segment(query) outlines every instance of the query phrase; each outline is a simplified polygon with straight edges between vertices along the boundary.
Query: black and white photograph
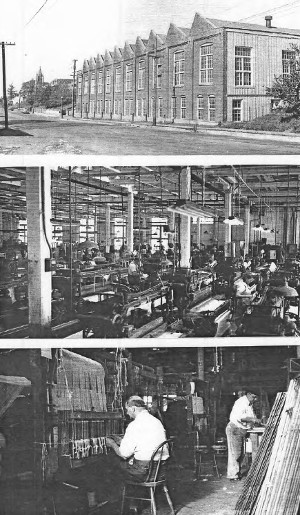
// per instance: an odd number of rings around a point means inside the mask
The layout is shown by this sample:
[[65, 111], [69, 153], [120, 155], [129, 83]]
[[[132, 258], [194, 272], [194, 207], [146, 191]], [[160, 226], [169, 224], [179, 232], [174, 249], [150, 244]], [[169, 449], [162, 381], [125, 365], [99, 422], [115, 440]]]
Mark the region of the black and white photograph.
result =
[[1, 424], [0, 429], [1, 478], [1, 513], [27, 514], [40, 513], [69, 515], [78, 514], [98, 514], [109, 515], [128, 514], [195, 515], [201, 513], [216, 515], [242, 515], [250, 513], [283, 514], [297, 514], [299, 505], [299, 419], [300, 407], [299, 372], [300, 368], [299, 345], [265, 347], [267, 346], [183, 347], [137, 347], [107, 348], [104, 344], [95, 348], [84, 347], [42, 349], [38, 348], [0, 349]]
[[84, 5], [72, 0], [13, 0], [3, 6], [0, 23], [2, 44], [2, 65], [4, 90], [0, 115], [0, 155], [74, 154], [103, 155], [299, 154], [300, 6], [298, 0], [285, 3], [279, 0], [237, 2], [230, 0], [225, 5], [208, 0], [201, 2], [194, 0], [110, 0], [86, 0]]
[[218, 2], [214, 0], [43, 0], [12, 0], [2, 3], [0, 21], [0, 515], [300, 515], [300, 505], [300, 125], [300, 0], [254, 0]]

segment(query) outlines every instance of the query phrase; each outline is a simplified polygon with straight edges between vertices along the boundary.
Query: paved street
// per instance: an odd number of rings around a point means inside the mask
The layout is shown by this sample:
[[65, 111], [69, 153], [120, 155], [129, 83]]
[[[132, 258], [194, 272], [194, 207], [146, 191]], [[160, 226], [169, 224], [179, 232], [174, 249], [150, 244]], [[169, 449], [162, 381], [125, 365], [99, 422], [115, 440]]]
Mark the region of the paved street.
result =
[[191, 130], [186, 130], [174, 127], [156, 127], [134, 124], [118, 124], [111, 122], [74, 119], [47, 118], [43, 116], [9, 111], [9, 134], [4, 136], [3, 130], [4, 120], [3, 113], [0, 112], [0, 155], [61, 154], [79, 154], [128, 155], [161, 155], [230, 154], [300, 154], [300, 145], [296, 142], [286, 142], [258, 139], [251, 139], [223, 134], [218, 135], [207, 132], [201, 132], [195, 133]]

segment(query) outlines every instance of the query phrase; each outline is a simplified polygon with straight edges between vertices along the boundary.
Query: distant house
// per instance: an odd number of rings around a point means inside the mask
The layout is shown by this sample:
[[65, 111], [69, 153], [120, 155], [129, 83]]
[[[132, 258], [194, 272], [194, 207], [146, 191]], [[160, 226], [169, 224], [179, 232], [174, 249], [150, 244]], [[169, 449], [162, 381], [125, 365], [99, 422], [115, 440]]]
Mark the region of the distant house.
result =
[[271, 23], [272, 17], [267, 15], [265, 26], [206, 18], [196, 14], [191, 28], [181, 28], [171, 24], [166, 35], [155, 33], [152, 29], [147, 40], [137, 37], [135, 44], [125, 43], [123, 48], [115, 47], [113, 51], [107, 51], [84, 61], [82, 69], [77, 75], [76, 110], [83, 116], [91, 116], [115, 119], [179, 122], [216, 123], [220, 121], [245, 121], [269, 113], [273, 104], [272, 99], [266, 95], [266, 88], [271, 86], [275, 76], [289, 73], [289, 62], [292, 54], [291, 45], [300, 43], [300, 31], [273, 27]]
[[54, 79], [49, 83], [51, 87], [58, 86], [67, 86], [72, 90], [73, 79]]

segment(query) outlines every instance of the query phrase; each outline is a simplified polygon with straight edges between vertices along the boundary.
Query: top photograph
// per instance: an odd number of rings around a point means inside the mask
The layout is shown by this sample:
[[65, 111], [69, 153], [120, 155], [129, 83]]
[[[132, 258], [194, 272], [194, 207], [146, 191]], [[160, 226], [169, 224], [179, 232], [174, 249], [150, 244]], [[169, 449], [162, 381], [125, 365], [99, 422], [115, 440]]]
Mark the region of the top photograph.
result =
[[83, 6], [73, 0], [12, 0], [3, 6], [0, 23], [1, 64], [0, 109], [0, 155], [82, 154], [87, 155], [173, 155], [300, 154], [300, 1], [267, 0], [263, 4], [257, 0], [238, 3], [230, 0], [224, 5], [212, 1], [178, 0], [113, 0], [109, 1], [87, 0]]

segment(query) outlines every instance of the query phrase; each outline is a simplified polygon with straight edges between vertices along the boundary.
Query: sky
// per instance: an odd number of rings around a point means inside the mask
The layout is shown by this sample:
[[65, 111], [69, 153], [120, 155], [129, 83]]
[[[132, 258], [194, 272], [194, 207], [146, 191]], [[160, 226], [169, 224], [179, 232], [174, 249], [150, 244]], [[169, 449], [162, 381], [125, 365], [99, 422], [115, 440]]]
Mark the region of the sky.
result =
[[[80, 0], [1, 0], [0, 41], [13, 42], [16, 46], [6, 46], [6, 55], [7, 85], [12, 83], [18, 91], [23, 82], [34, 78], [40, 66], [47, 82], [57, 78], [70, 78], [72, 73], [73, 59], [77, 59], [77, 69], [81, 69], [84, 59], [113, 49], [115, 45], [123, 47], [126, 40], [134, 44], [138, 35], [147, 39], [152, 28], [158, 33], [166, 33], [171, 22], [181, 27], [190, 27], [196, 12], [208, 17], [234, 21], [244, 21], [265, 25], [265, 14], [273, 15], [273, 26], [300, 29], [300, 0], [228, 0], [224, 2], [216, 0]], [[2, 96], [2, 78], [0, 84], [0, 96]], [[0, 66], [2, 74], [2, 61]]]

